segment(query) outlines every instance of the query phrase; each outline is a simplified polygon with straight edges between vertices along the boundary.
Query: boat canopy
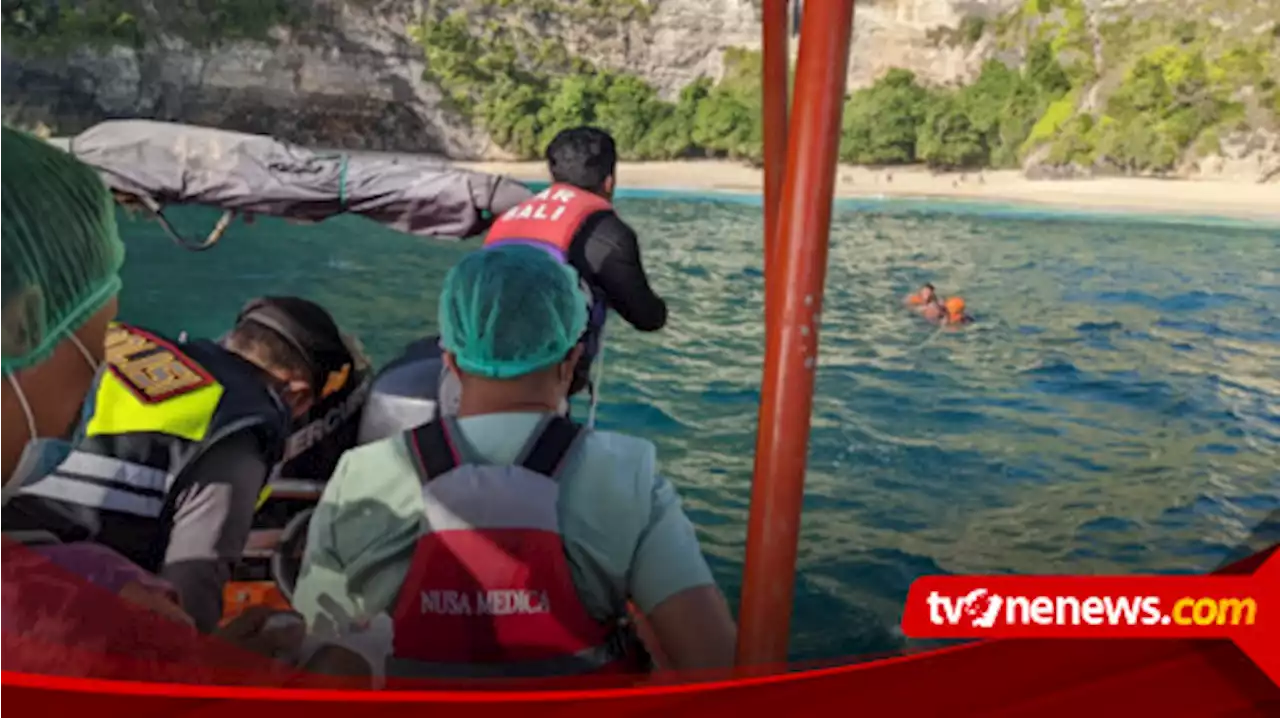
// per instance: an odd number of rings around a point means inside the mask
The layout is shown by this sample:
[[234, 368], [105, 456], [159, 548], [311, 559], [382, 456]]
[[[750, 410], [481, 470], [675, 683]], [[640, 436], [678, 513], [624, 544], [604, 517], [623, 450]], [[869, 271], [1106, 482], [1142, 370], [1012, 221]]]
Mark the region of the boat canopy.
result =
[[[309, 150], [271, 137], [172, 123], [142, 120], [116, 120], [98, 124], [67, 141], [66, 150], [97, 169], [122, 205], [140, 205], [151, 211], [178, 243], [191, 249], [205, 249], [215, 243], [236, 215], [267, 215], [314, 223], [343, 213], [363, 216], [390, 228], [414, 235], [445, 239], [461, 239], [482, 233], [492, 218], [532, 196], [531, 189], [508, 177], [458, 169], [438, 159], [408, 155]], [[185, 241], [163, 215], [166, 205], [199, 204], [224, 210], [223, 218], [203, 242]]]

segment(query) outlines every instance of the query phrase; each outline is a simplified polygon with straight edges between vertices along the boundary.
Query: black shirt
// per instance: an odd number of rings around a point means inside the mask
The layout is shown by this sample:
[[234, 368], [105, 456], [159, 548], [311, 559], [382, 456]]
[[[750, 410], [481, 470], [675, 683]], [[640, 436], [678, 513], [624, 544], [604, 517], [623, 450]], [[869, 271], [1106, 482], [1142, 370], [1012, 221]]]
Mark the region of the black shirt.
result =
[[650, 285], [641, 261], [638, 238], [635, 232], [611, 210], [602, 210], [587, 217], [575, 234], [568, 251], [568, 261], [586, 280], [600, 291], [611, 309], [637, 330], [649, 332], [663, 329], [667, 317], [667, 308], [664, 300], [656, 294]]

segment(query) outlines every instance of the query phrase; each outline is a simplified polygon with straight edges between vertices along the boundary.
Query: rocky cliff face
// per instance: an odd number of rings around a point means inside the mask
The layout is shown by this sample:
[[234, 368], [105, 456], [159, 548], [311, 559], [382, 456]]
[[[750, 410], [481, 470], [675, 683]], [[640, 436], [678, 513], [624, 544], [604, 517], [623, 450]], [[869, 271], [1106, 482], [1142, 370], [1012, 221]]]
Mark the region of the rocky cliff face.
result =
[[[410, 28], [421, 18], [463, 8], [472, 27], [515, 22], [533, 38], [550, 39], [571, 54], [601, 67], [638, 74], [669, 100], [700, 76], [720, 79], [727, 49], [760, 47], [759, 0], [224, 0], [225, 7], [286, 9], [290, 21], [258, 20], [257, 39], [217, 40], [224, 36], [205, 28], [203, 42], [171, 27], [164, 19], [203, 4], [191, 0], [99, 0], [131, 17], [141, 13], [151, 24], [122, 42], [73, 43], [74, 52], [40, 52], [9, 40], [13, 25], [7, 3], [2, 75], [5, 119], [25, 126], [43, 124], [69, 135], [107, 118], [142, 117], [268, 134], [310, 146], [429, 153], [469, 159], [508, 159], [475, 120], [456, 111], [430, 76], [424, 49], [410, 38]], [[849, 73], [850, 91], [870, 84], [891, 68], [907, 68], [926, 84], [968, 83], [991, 56], [1019, 66], [1030, 40], [1058, 22], [1053, 48], [1098, 70], [1047, 131], [1050, 138], [1073, 112], [1099, 115], [1106, 98], [1120, 83], [1126, 65], [1106, 56], [1130, 46], [1126, 26], [1194, 19], [1215, 34], [1239, 39], [1245, 49], [1260, 38], [1280, 37], [1280, 4], [1274, 0], [858, 0]], [[1280, 95], [1271, 79], [1241, 93], [1271, 92], [1249, 102], [1240, 122], [1220, 127], [1221, 141], [1207, 142], [1208, 150], [1187, 150], [1178, 170], [1184, 176], [1275, 179], [1280, 173]], [[1072, 159], [1055, 161], [1047, 144], [1025, 155], [1027, 171], [1073, 177], [1093, 171]], [[37, 0], [14, 0], [13, 6], [42, 6]]]
[[849, 80], [851, 90], [868, 85], [891, 68], [899, 67], [911, 70], [924, 80], [939, 84], [967, 80], [975, 76], [984, 59], [996, 51], [990, 34], [971, 44], [959, 35], [967, 18], [992, 22], [1001, 14], [1021, 4], [1021, 0], [874, 0], [857, 3], [854, 30], [854, 48], [851, 54]]
[[[724, 49], [732, 47], [758, 49], [762, 43], [758, 0], [654, 0], [652, 15], [646, 22], [631, 23], [609, 38], [577, 32], [571, 27], [558, 28], [572, 51], [608, 67], [637, 71], [669, 97], [700, 76], [720, 77]], [[993, 19], [1020, 4], [1022, 0], [858, 0], [849, 72], [849, 90], [867, 86], [893, 66], [911, 70], [926, 81], [942, 84], [972, 77], [992, 48], [990, 43], [967, 44], [950, 40], [966, 18]]]
[[[152, 37], [142, 47], [120, 46], [49, 56], [18, 54], [5, 42], [2, 77], [6, 119], [25, 124], [43, 123], [62, 133], [74, 133], [106, 118], [142, 117], [266, 133], [309, 145], [361, 149], [423, 152], [470, 158], [502, 156], [485, 134], [443, 107], [439, 90], [424, 79], [425, 53], [408, 38], [407, 27], [426, 9], [424, 0], [296, 0], [306, 6], [307, 29], [276, 27], [269, 41], [240, 41], [199, 48], [178, 37]], [[570, 18], [549, 15], [538, 30], [558, 36], [569, 51], [603, 66], [637, 72], [669, 97], [700, 76], [719, 77], [724, 49], [735, 47], [759, 48], [760, 32], [757, 3], [750, 0], [651, 0], [649, 18], [608, 23], [577, 24]], [[904, 67], [931, 81], [944, 82], [971, 77], [990, 47], [938, 41], [940, 31], [955, 30], [966, 16], [993, 17], [1019, 0], [864, 0], [858, 4], [850, 72], [851, 89], [868, 84], [890, 67]]]
[[425, 65], [422, 49], [408, 40], [405, 29], [414, 16], [414, 2], [381, 2], [346, 6], [313, 4], [324, 20], [313, 23], [319, 30], [275, 29], [269, 41], [238, 41], [200, 49], [177, 37], [152, 38], [143, 48], [119, 46], [103, 50], [79, 50], [60, 57], [14, 56], [5, 48], [3, 76], [6, 118], [27, 124], [42, 122], [62, 133], [73, 133], [106, 118], [141, 117], [276, 135], [302, 144], [355, 149], [412, 151], [467, 156], [482, 154], [486, 139], [461, 123], [452, 122], [440, 108], [439, 90], [421, 79]]

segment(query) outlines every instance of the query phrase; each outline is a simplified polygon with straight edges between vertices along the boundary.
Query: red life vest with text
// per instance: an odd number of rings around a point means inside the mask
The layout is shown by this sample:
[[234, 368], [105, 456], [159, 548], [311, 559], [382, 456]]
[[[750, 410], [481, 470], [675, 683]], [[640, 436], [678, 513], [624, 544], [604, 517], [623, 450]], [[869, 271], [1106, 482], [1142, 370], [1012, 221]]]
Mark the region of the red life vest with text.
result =
[[[594, 213], [612, 209], [612, 203], [598, 195], [568, 184], [554, 183], [528, 200], [506, 212], [493, 223], [483, 245], [487, 249], [512, 244], [523, 244], [547, 250], [561, 263], [568, 263], [570, 245], [583, 222]], [[607, 319], [608, 298], [595, 288], [579, 271], [581, 287], [588, 300], [588, 329], [581, 363], [587, 367], [599, 353], [602, 331]]]
[[567, 261], [569, 247], [577, 231], [588, 217], [597, 212], [612, 209], [611, 203], [598, 195], [567, 184], [555, 183], [524, 202], [510, 209], [494, 221], [484, 241], [485, 248], [511, 243], [528, 244], [552, 251], [562, 262]]
[[409, 570], [392, 613], [394, 637], [387, 675], [404, 678], [542, 677], [599, 673], [627, 673], [642, 670], [624, 623], [626, 610], [619, 611], [620, 620], [598, 621], [590, 615], [577, 594], [559, 526], [557, 473], [586, 432], [577, 424], [558, 416], [545, 419], [512, 466], [469, 463], [461, 432], [451, 418], [434, 421], [406, 432], [405, 437], [422, 481], [425, 517]]

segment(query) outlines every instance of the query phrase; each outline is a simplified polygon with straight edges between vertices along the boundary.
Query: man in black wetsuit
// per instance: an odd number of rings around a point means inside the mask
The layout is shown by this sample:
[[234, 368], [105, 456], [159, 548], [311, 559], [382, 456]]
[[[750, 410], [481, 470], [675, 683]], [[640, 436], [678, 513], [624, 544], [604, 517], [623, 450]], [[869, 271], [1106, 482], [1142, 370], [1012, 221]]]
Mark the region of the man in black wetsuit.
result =
[[575, 268], [591, 291], [592, 305], [583, 360], [579, 364], [570, 394], [575, 394], [587, 384], [590, 363], [596, 358], [607, 309], [614, 309], [623, 319], [640, 331], [657, 331], [666, 324], [667, 306], [651, 287], [641, 261], [638, 238], [634, 230], [618, 216], [611, 203], [616, 183], [617, 154], [614, 140], [607, 132], [589, 126], [562, 130], [547, 147], [546, 155], [553, 184], [531, 199], [507, 211], [493, 223], [484, 244], [486, 248], [514, 242], [542, 247]]
[[[553, 185], [496, 218], [484, 242], [484, 248], [516, 243], [539, 246], [576, 269], [589, 292], [591, 303], [583, 356], [576, 368], [569, 396], [576, 394], [589, 384], [591, 364], [599, 353], [601, 334], [608, 309], [614, 309], [624, 321], [640, 331], [652, 332], [664, 328], [667, 318], [667, 303], [652, 289], [642, 263], [636, 232], [618, 216], [610, 202], [616, 185], [617, 154], [614, 139], [605, 131], [587, 126], [561, 131], [548, 146], [546, 154]], [[409, 345], [399, 358], [383, 368], [374, 384], [370, 401], [374, 408], [361, 430], [361, 443], [433, 418], [438, 410], [449, 415], [456, 409], [459, 388], [455, 379], [444, 372], [439, 357], [438, 337], [431, 336]]]

